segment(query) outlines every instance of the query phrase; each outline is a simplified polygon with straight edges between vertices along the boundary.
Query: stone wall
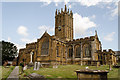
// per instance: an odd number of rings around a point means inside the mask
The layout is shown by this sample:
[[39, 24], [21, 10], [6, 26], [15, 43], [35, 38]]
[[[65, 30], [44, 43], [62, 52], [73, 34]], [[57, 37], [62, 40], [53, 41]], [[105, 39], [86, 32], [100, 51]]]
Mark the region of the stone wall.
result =
[[100, 51], [102, 50], [97, 51], [99, 59], [100, 62], [101, 60], [101, 64], [104, 65], [109, 65], [109, 64], [113, 65], [117, 64], [116, 60], [116, 56], [114, 51], [110, 49], [108, 51], [106, 50]]
[[[97, 32], [98, 31], [95, 31], [95, 35], [93, 36], [77, 39], [73, 39], [73, 14], [71, 10], [69, 13], [69, 8], [68, 10], [65, 4], [65, 8], [63, 12], [63, 9], [61, 9], [61, 13], [59, 10], [56, 10], [55, 15], [55, 35], [51, 36], [45, 31], [41, 38], [37, 39], [37, 42], [26, 44], [26, 48], [22, 49], [20, 49], [19, 54], [19, 64], [23, 59], [25, 63], [28, 64], [32, 61], [33, 63], [35, 62], [39, 62], [44, 65], [47, 64], [47, 65], [50, 64], [52, 65], [57, 64], [72, 64], [89, 65], [96, 65], [98, 61], [99, 62], [102, 64], [108, 64], [111, 59], [111, 64], [116, 64], [116, 58], [114, 54], [114, 51], [110, 50], [107, 52], [108, 51], [103, 51], [102, 53], [102, 45], [98, 37]], [[31, 53], [33, 53], [32, 56], [32, 60], [31, 57]]]

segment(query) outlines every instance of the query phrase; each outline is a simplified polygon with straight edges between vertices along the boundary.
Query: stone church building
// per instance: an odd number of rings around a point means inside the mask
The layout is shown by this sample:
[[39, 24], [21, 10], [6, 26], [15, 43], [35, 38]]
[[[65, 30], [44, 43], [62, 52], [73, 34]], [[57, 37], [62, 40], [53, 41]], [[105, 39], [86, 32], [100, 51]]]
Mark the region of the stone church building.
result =
[[43, 34], [41, 38], [37, 39], [37, 42], [33, 42], [33, 43], [26, 44], [26, 48], [20, 49], [19, 52], [19, 62], [17, 63], [20, 63], [20, 61], [24, 61], [26, 64], [38, 62], [44, 66], [48, 65], [61, 64], [72, 64], [89, 65], [95, 65], [98, 63], [102, 65], [111, 63], [112, 65], [116, 64], [116, 61], [115, 52], [110, 49], [108, 51], [104, 50], [102, 52], [102, 46], [101, 42], [98, 37], [97, 31], [95, 31], [95, 35], [88, 37], [76, 39], [74, 39], [73, 33], [74, 29], [73, 24], [73, 14], [72, 9], [70, 12], [67, 8], [65, 4], [65, 10], [61, 9], [61, 11], [57, 10], [56, 9], [55, 16], [55, 35], [49, 35], [49, 32], [48, 34], [46, 30], [44, 34]]

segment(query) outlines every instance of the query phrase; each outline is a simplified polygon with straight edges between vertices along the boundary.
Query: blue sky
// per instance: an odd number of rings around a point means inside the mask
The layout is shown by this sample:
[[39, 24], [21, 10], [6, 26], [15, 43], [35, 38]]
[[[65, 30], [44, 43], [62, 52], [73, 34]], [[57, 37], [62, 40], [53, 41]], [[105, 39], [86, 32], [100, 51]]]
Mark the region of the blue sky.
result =
[[60, 10], [61, 8], [65, 9], [64, 8], [65, 3], [69, 9], [73, 11], [74, 23], [74, 38], [83, 38], [87, 36], [94, 36], [95, 34], [95, 30], [97, 30], [99, 38], [102, 44], [103, 49], [112, 49], [116, 51], [118, 50], [118, 16], [117, 12], [118, 7], [117, 2], [97, 2], [93, 3], [87, 2], [50, 2], [50, 0], [46, 0], [46, 2], [44, 2], [41, 0], [40, 1], [42, 2], [2, 2], [2, 40], [9, 41], [10, 41], [16, 44], [19, 49], [25, 47], [25, 44], [28, 43], [32, 42], [37, 41], [38, 37], [39, 39], [45, 31], [46, 30], [50, 35], [54, 35], [55, 19], [55, 10], [58, 9]]

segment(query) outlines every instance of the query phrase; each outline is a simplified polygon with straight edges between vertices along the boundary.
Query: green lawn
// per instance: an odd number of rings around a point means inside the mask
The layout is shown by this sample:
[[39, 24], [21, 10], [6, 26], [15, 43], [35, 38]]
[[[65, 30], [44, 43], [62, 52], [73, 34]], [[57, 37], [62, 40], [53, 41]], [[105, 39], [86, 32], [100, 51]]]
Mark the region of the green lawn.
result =
[[[41, 75], [43, 75], [47, 78], [77, 78], [76, 72], [74, 71], [81, 69], [86, 69], [84, 68], [88, 66], [73, 65], [59, 65], [58, 68], [41, 68], [37, 71], [35, 71], [34, 72], [33, 67], [29, 69], [24, 71], [24, 72], [21, 76], [22, 79], [24, 76], [24, 75], [28, 75], [32, 73], [37, 73]], [[108, 78], [117, 78], [118, 76], [118, 69], [117, 68], [113, 68], [111, 69], [113, 70], [109, 71], [108, 76]], [[98, 70], [109, 70], [109, 66], [101, 66], [97, 68], [95, 67], [97, 66], [89, 66], [89, 69]]]
[[13, 70], [15, 67], [16, 66], [11, 66], [7, 67], [7, 68], [2, 66], [2, 73], [1, 71], [2, 75], [2, 78], [7, 78]]

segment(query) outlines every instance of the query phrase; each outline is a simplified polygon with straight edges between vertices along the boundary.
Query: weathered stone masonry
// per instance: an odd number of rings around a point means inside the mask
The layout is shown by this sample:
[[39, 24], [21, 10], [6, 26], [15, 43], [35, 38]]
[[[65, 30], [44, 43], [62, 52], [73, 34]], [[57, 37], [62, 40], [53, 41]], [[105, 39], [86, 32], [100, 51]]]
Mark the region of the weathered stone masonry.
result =
[[[69, 9], [67, 10], [66, 4], [65, 7], [64, 12], [62, 8], [61, 11], [61, 12], [58, 10], [56, 10], [55, 15], [55, 35], [51, 36], [45, 31], [41, 38], [37, 39], [37, 42], [26, 44], [26, 48], [22, 49], [20, 49], [19, 54], [19, 64], [22, 60], [27, 64], [29, 64], [31, 61], [31, 56], [32, 58], [32, 62], [39, 62], [44, 66], [59, 64], [72, 64], [89, 65], [97, 65], [97, 63], [102, 64], [102, 65], [111, 63], [112, 65], [116, 64], [116, 58], [113, 51], [110, 49], [108, 52], [104, 50], [103, 52], [102, 49], [102, 45], [98, 37], [97, 32], [98, 31], [95, 31], [95, 35], [93, 36], [77, 39], [73, 39], [73, 14], [71, 10], [69, 13]], [[32, 56], [31, 54], [32, 51]]]

